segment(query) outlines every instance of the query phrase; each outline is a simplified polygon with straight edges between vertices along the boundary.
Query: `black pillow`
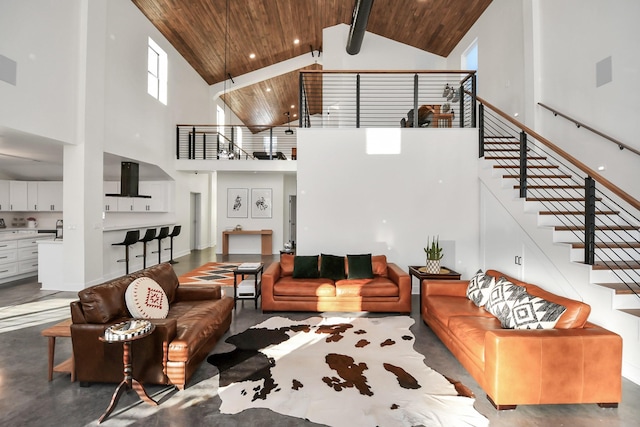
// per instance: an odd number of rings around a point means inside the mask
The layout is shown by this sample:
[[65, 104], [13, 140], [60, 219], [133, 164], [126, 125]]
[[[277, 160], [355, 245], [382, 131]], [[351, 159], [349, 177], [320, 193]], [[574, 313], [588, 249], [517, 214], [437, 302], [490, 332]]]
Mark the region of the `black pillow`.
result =
[[347, 255], [348, 263], [348, 279], [369, 279], [373, 278], [372, 262], [371, 258], [371, 254], [363, 254], [361, 255]]
[[294, 256], [294, 267], [292, 277], [295, 278], [319, 278], [318, 263], [318, 256], [317, 255], [313, 256]]
[[321, 254], [321, 258], [320, 277], [329, 279], [334, 280], [340, 280], [345, 279], [345, 268], [344, 257], [340, 256]]

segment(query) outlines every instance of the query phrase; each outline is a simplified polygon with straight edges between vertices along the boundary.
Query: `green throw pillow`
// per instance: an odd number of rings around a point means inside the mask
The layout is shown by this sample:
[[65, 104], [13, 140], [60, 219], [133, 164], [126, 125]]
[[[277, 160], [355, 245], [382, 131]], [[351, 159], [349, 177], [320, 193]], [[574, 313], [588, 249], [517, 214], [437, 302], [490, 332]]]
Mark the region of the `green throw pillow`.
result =
[[373, 278], [372, 263], [371, 254], [364, 254], [360, 255], [347, 255], [348, 263], [348, 279], [369, 279]]
[[317, 255], [313, 256], [294, 256], [294, 267], [292, 277], [295, 278], [319, 278], [318, 263], [318, 256]]
[[320, 277], [329, 279], [334, 280], [340, 280], [345, 279], [345, 266], [344, 257], [340, 256], [321, 254], [321, 258]]

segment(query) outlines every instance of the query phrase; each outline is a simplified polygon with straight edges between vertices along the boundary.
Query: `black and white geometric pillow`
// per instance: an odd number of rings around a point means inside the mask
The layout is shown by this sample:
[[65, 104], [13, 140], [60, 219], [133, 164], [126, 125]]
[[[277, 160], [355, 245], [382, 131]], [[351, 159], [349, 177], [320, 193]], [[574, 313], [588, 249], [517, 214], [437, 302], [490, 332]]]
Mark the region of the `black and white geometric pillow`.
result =
[[511, 311], [512, 320], [514, 329], [553, 329], [561, 315], [566, 311], [566, 307], [529, 294], [525, 292], [518, 297]]
[[495, 284], [495, 278], [486, 274], [481, 270], [479, 270], [470, 280], [466, 293], [467, 298], [471, 300], [477, 307], [483, 307], [488, 301], [491, 289]]
[[485, 309], [499, 319], [503, 328], [514, 328], [514, 323], [511, 314], [512, 309], [516, 301], [521, 294], [526, 292], [524, 288], [516, 285], [512, 283], [502, 276], [491, 289], [488, 301], [485, 306]]

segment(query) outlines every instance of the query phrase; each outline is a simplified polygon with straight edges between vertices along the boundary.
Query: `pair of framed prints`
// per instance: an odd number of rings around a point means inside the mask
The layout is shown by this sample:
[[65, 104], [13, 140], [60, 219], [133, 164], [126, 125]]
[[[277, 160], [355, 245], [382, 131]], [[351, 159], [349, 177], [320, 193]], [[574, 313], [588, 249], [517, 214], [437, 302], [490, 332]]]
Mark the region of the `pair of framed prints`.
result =
[[245, 188], [228, 188], [227, 201], [227, 218], [247, 218], [250, 210], [252, 218], [272, 218], [272, 188], [251, 188], [251, 198], [249, 201], [249, 189]]

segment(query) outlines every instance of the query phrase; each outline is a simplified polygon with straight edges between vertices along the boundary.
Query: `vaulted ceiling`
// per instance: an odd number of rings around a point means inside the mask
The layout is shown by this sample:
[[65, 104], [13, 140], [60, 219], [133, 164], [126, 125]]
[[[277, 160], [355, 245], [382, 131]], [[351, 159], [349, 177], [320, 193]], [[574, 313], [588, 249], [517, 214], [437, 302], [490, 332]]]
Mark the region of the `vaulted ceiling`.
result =
[[[317, 55], [322, 49], [322, 29], [341, 23], [350, 25], [356, 0], [131, 0], [203, 78], [210, 85], [225, 81], [229, 77], [234, 78], [307, 53]], [[492, 0], [374, 0], [366, 31], [445, 57], [448, 55], [488, 6]], [[237, 90], [225, 91], [224, 100], [228, 107], [249, 127], [256, 129], [284, 124], [287, 120], [285, 112], [296, 113], [298, 94], [298, 71], [274, 77]]]

